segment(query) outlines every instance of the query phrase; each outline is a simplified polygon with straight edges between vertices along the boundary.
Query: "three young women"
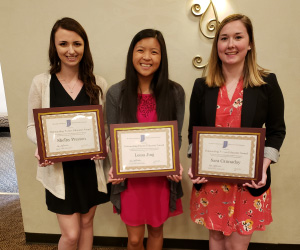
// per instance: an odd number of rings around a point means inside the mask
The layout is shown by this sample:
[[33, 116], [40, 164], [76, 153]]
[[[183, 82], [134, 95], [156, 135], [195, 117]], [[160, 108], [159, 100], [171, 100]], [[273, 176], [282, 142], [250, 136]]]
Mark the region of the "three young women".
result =
[[[284, 106], [283, 97], [275, 75], [257, 65], [253, 29], [250, 19], [243, 15], [236, 14], [225, 18], [219, 26], [214, 41], [206, 76], [195, 81], [190, 103], [189, 142], [192, 142], [192, 126], [245, 127], [266, 127], [266, 138], [262, 180], [257, 183], [239, 185], [227, 183], [209, 182], [204, 178], [193, 180], [194, 185], [190, 203], [191, 217], [194, 222], [204, 225], [209, 229], [210, 249], [247, 249], [253, 232], [257, 230], [263, 230], [272, 221], [271, 208], [270, 169], [269, 165], [278, 161], [280, 148], [285, 137]], [[136, 34], [131, 43], [128, 52], [125, 79], [111, 87], [107, 94], [107, 116], [108, 124], [177, 120], [180, 144], [184, 112], [184, 91], [181, 86], [169, 79], [166, 46], [162, 35], [158, 30], [146, 29]], [[42, 74], [35, 77], [30, 90], [28, 135], [31, 140], [36, 143], [32, 109], [65, 106], [96, 104], [104, 104], [105, 79], [93, 75], [93, 64], [86, 34], [81, 26], [73, 19], [63, 18], [54, 25], [51, 33], [49, 55], [51, 68], [50, 73]], [[97, 205], [107, 201], [109, 189], [106, 185], [105, 176], [105, 165], [98, 157], [94, 161], [88, 160], [53, 164], [49, 161], [39, 165], [37, 177], [46, 188], [46, 201], [49, 210], [56, 213], [62, 233], [58, 249], [80, 249], [92, 245], [92, 223]], [[143, 249], [144, 231], [147, 224], [148, 234], [147, 249], [162, 249], [163, 237], [163, 224], [170, 216], [182, 213], [181, 199], [182, 191], [180, 181], [182, 175], [176, 176], [127, 179], [115, 179], [110, 173], [110, 180], [114, 184], [111, 199], [115, 208], [126, 225], [128, 236], [128, 250]]]

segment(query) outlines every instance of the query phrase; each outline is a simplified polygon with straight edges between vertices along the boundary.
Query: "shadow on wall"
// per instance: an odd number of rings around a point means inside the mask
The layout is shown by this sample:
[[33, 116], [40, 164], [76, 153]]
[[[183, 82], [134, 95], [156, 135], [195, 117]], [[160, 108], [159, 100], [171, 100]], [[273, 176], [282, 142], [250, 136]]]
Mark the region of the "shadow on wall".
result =
[[6, 99], [5, 96], [4, 87], [2, 75], [1, 64], [0, 65], [0, 113], [7, 113]]

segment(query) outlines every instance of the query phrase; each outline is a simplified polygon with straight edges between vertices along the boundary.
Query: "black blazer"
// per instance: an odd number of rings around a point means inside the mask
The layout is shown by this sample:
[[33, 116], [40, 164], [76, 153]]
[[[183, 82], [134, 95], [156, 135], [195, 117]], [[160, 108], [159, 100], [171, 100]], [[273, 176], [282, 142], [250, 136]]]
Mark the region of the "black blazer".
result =
[[[263, 78], [267, 84], [257, 87], [252, 87], [244, 88], [241, 121], [241, 127], [246, 127], [261, 128], [264, 124], [266, 128], [266, 137], [265, 146], [274, 148], [279, 151], [285, 137], [284, 106], [284, 102], [282, 93], [277, 81], [275, 74], [271, 73], [268, 76]], [[190, 145], [192, 141], [193, 126], [215, 126], [216, 109], [219, 87], [211, 88], [205, 84], [205, 78], [197, 78], [194, 84], [190, 101], [190, 113], [188, 135]], [[267, 171], [267, 182], [265, 186], [259, 189], [248, 188], [250, 192], [253, 196], [258, 196], [265, 192], [270, 187], [271, 181], [270, 166]], [[197, 184], [197, 189], [200, 187]]]

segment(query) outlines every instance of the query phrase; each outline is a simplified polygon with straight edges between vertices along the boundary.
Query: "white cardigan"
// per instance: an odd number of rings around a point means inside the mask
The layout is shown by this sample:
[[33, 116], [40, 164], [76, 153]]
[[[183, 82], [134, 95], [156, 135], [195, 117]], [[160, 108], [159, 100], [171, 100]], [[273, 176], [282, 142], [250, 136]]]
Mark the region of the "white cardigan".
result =
[[[28, 115], [27, 136], [33, 143], [37, 143], [35, 127], [33, 115], [33, 109], [40, 108], [50, 108], [50, 83], [51, 75], [47, 73], [43, 73], [34, 77], [32, 83], [29, 93], [28, 104]], [[61, 162], [45, 167], [37, 167], [37, 174], [36, 178], [42, 183], [44, 187], [57, 197], [61, 199], [65, 199], [65, 190], [64, 175]], [[108, 178], [108, 173], [110, 166], [108, 156], [104, 161], [100, 160], [95, 160], [96, 171], [97, 177], [98, 187], [98, 191], [102, 192], [107, 193], [107, 188], [106, 186]], [[101, 88], [103, 92], [103, 99], [99, 98], [99, 104], [102, 105], [104, 112], [105, 97], [107, 89], [107, 84], [104, 78], [96, 75], [96, 82]]]

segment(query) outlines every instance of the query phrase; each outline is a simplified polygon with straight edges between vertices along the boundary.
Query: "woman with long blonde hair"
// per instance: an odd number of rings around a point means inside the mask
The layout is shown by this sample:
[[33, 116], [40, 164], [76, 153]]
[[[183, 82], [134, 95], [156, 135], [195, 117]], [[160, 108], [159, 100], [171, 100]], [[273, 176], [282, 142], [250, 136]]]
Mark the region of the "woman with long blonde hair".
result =
[[[194, 185], [190, 201], [191, 219], [196, 223], [203, 225], [209, 229], [209, 245], [211, 250], [234, 250], [232, 249], [243, 250], [247, 249], [253, 232], [265, 230], [265, 226], [272, 222], [271, 205], [271, 185], [270, 164], [278, 161], [280, 148], [285, 137], [284, 102], [282, 94], [275, 75], [258, 66], [256, 60], [256, 52], [254, 40], [252, 23], [246, 15], [234, 14], [225, 18], [218, 27], [214, 40], [211, 55], [208, 65], [206, 77], [196, 79], [190, 101], [189, 140], [189, 155], [192, 155], [191, 146], [194, 126], [237, 127], [247, 127], [260, 128], [265, 124], [266, 132], [262, 177], [261, 181], [241, 185], [229, 183], [213, 182], [201, 177], [192, 180]], [[190, 170], [189, 177], [194, 178]]]

